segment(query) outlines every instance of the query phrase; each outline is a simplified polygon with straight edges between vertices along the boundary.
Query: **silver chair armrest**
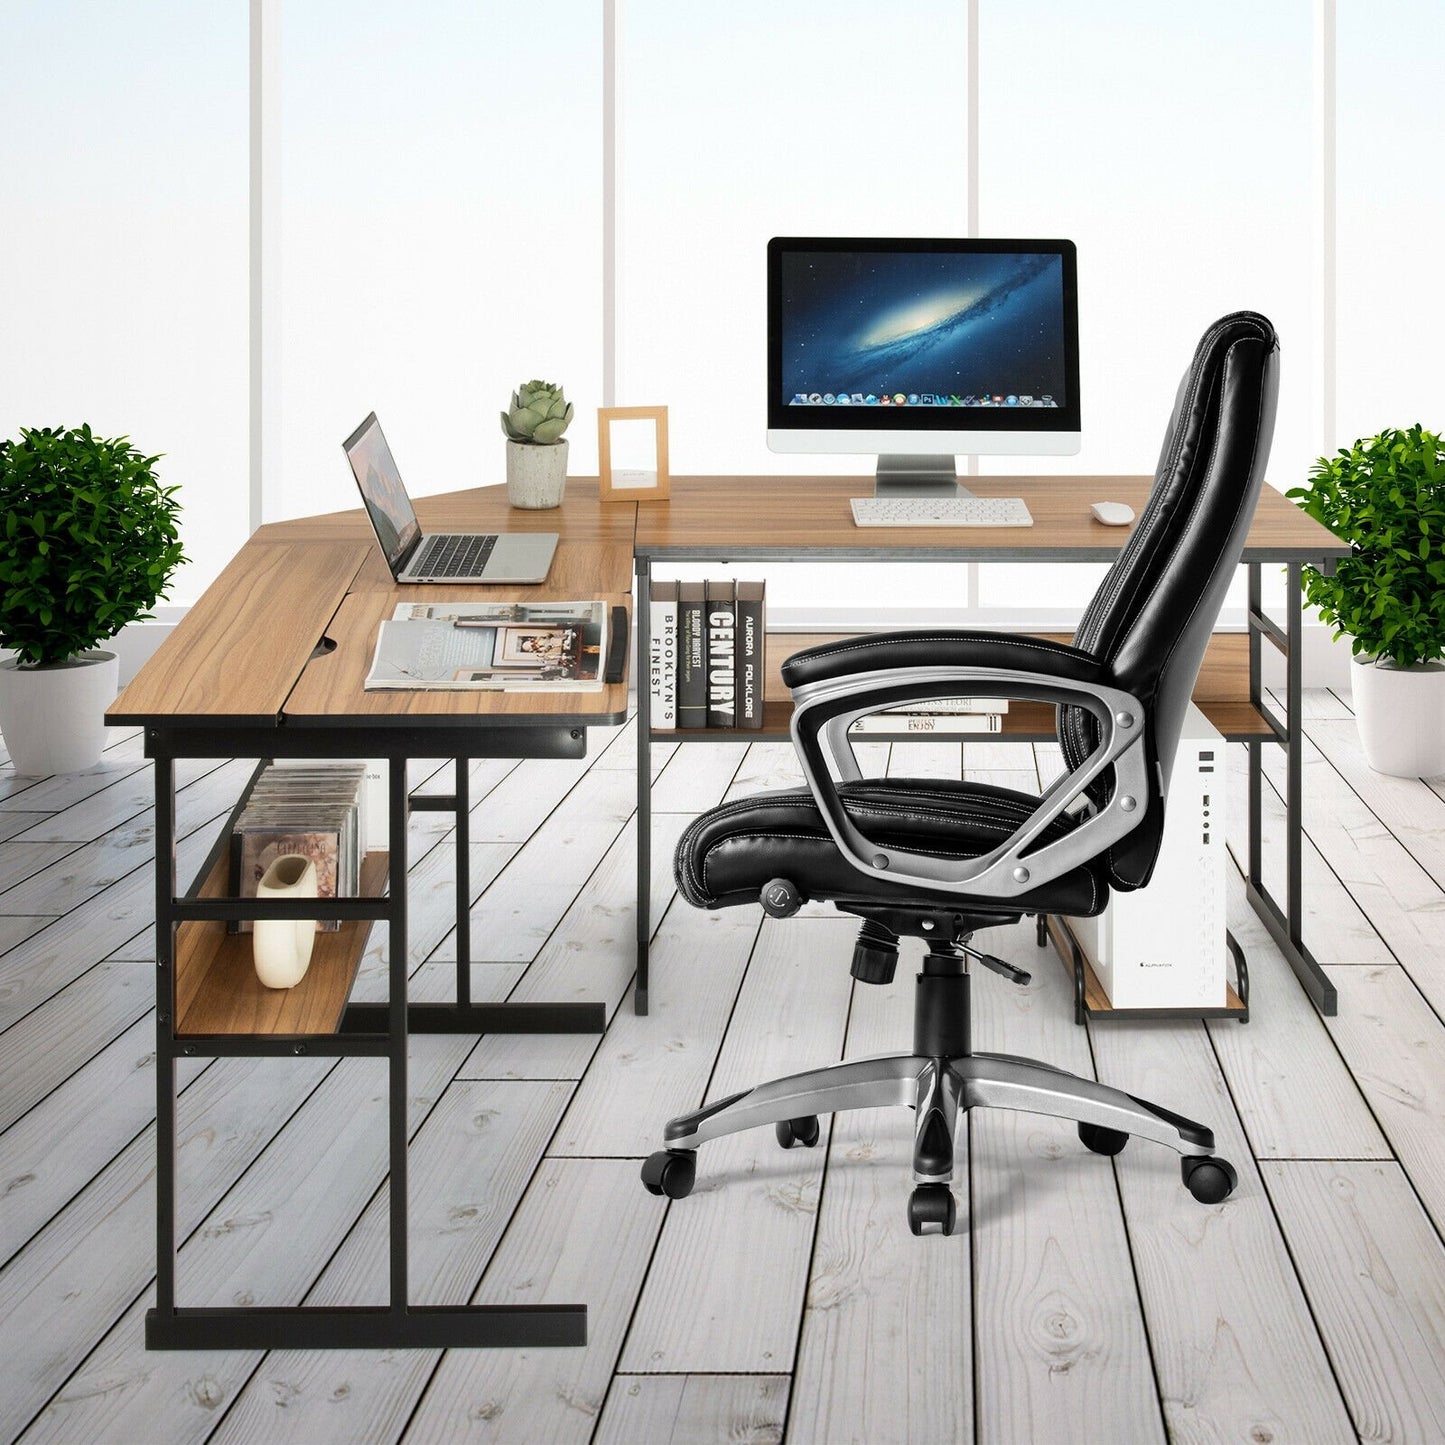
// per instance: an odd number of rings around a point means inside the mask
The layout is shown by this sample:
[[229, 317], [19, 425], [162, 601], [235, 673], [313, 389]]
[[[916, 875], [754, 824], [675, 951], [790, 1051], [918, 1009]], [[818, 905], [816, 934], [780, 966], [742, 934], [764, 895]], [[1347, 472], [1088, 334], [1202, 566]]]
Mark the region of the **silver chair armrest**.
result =
[[[1080, 680], [977, 664], [886, 669], [805, 683], [795, 688], [791, 733], [808, 785], [836, 844], [851, 866], [875, 877], [881, 872], [903, 885], [1010, 900], [1053, 880], [1101, 854], [1139, 825], [1150, 805], [1143, 706], [1135, 696], [1096, 679]], [[1019, 828], [994, 849], [973, 859], [946, 859], [885, 848], [869, 841], [846, 814], [837, 784], [860, 777], [848, 735], [849, 725], [861, 716], [916, 700], [962, 696], [976, 693], [1080, 706], [1092, 713], [1099, 725], [1101, 743], [1080, 766], [1061, 777], [1043, 794], [1039, 806]], [[1037, 847], [1046, 829], [1112, 764], [1116, 785], [1107, 804], [1061, 838]]]

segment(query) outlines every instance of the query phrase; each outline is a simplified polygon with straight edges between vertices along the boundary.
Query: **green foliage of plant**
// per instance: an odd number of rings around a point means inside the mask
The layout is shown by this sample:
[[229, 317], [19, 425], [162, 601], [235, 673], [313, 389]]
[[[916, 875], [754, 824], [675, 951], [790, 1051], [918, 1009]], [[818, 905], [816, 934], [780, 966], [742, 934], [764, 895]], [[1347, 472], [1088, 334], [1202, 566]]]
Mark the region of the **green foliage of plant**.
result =
[[27, 664], [57, 664], [115, 635], [125, 624], [148, 617], [176, 566], [185, 559], [178, 533], [176, 487], [161, 487], [152, 469], [159, 458], [143, 456], [126, 438], [99, 439], [87, 424], [78, 429], [22, 429], [19, 440], [0, 440], [0, 514], [3, 518], [3, 540], [0, 544], [0, 645], [13, 648]]
[[1409, 666], [1445, 657], [1445, 453], [1440, 436], [1416, 425], [1405, 431], [1386, 430], [1316, 462], [1310, 473], [1310, 485], [1286, 493], [1352, 548], [1330, 577], [1311, 565], [1302, 568], [1305, 595], [1327, 621], [1352, 638], [1352, 652]]
[[502, 429], [509, 439], [517, 442], [537, 444], [552, 444], [560, 439], [573, 418], [574, 410], [572, 404], [566, 401], [562, 387], [540, 380], [532, 380], [522, 385], [513, 393], [510, 411], [501, 412]]

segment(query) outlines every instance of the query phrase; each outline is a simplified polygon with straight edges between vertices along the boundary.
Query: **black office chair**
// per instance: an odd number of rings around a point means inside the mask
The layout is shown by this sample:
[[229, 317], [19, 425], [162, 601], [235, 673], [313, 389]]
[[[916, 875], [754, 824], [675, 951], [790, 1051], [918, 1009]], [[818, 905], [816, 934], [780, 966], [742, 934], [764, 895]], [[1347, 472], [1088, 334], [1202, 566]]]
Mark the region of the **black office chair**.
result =
[[[1083, 617], [1071, 646], [1021, 635], [939, 629], [864, 636], [798, 653], [782, 669], [795, 703], [791, 732], [809, 787], [728, 802], [695, 819], [679, 841], [674, 867], [680, 892], [694, 906], [712, 909], [759, 901], [772, 916], [787, 917], [810, 899], [825, 899], [864, 920], [851, 963], [855, 979], [884, 985], [894, 977], [900, 935], [922, 938], [927, 952], [917, 983], [913, 1049], [908, 1054], [838, 1063], [755, 1087], [671, 1120], [641, 1173], [649, 1191], [681, 1199], [693, 1188], [697, 1145], [748, 1127], [772, 1123], [783, 1146], [817, 1143], [820, 1113], [900, 1103], [915, 1107], [914, 1188], [907, 1213], [913, 1233], [952, 1233], [956, 1216], [950, 1182], [957, 1111], [986, 1105], [1074, 1119], [1084, 1146], [1113, 1155], [1135, 1134], [1179, 1150], [1184, 1184], [1203, 1203], [1226, 1199], [1237, 1181], [1208, 1128], [1144, 1100], [1032, 1060], [971, 1051], [968, 964], [978, 961], [1020, 984], [1030, 975], [969, 945], [973, 932], [1033, 914], [1095, 915], [1114, 890], [1131, 891], [1147, 884], [1160, 846], [1164, 803], [1178, 738], [1201, 660], [1250, 525], [1272, 438], [1278, 383], [1278, 344], [1272, 325], [1258, 314], [1237, 312], [1209, 327], [1180, 386], [1147, 507]], [[847, 739], [849, 723], [878, 709], [974, 693], [1053, 702], [1067, 773], [1040, 797], [965, 780], [863, 779]]]

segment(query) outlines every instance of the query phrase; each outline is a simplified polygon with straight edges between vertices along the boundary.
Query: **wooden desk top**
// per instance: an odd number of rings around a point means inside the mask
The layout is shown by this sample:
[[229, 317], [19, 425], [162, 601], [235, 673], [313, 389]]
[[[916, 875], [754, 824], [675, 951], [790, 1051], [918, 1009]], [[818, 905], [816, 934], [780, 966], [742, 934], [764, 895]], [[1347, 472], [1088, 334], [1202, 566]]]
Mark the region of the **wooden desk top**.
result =
[[[461, 721], [474, 717], [509, 724], [621, 721], [626, 709], [626, 682], [595, 692], [366, 692], [361, 685], [374, 650], [377, 627], [400, 600], [438, 595], [457, 600], [629, 600], [633, 557], [789, 560], [997, 560], [1109, 561], [1128, 532], [1094, 522], [1088, 504], [1101, 499], [1123, 501], [1142, 512], [1150, 478], [1056, 476], [967, 479], [980, 495], [1024, 495], [1036, 522], [1030, 529], [859, 529], [852, 521], [849, 498], [869, 491], [866, 477], [673, 477], [670, 501], [601, 504], [595, 479], [570, 478], [562, 508], [544, 511], [513, 510], [498, 486], [417, 499], [416, 508], [426, 530], [557, 531], [561, 540], [547, 582], [539, 586], [396, 588], [361, 509], [270, 524], [256, 532], [107, 712], [111, 724], [300, 724]], [[1268, 486], [1262, 494], [1244, 551], [1244, 561], [1314, 561], [1348, 554], [1348, 547]]]
[[[1122, 501], [1141, 514], [1151, 485], [1151, 477], [1055, 476], [965, 477], [965, 484], [982, 496], [1024, 496], [1035, 521], [1029, 528], [859, 528], [853, 523], [849, 500], [873, 491], [867, 477], [673, 477], [669, 502], [638, 502], [637, 555], [653, 559], [696, 558], [786, 560], [970, 560], [1112, 561], [1129, 529], [1098, 524], [1089, 507], [1097, 500]], [[1312, 561], [1348, 554], [1348, 547], [1268, 485], [1263, 490], [1243, 553], [1243, 561]]]
[[[509, 507], [503, 486], [484, 487], [413, 499], [419, 519], [425, 531], [557, 532], [561, 538], [546, 582], [540, 586], [487, 586], [474, 594], [492, 601], [580, 600], [630, 591], [636, 506], [633, 502], [600, 504], [596, 479], [569, 477], [562, 507], [548, 510], [526, 510]], [[360, 542], [368, 555], [351, 589], [397, 591], [363, 510], [357, 509], [264, 525], [252, 536], [252, 543]], [[446, 597], [468, 595], [466, 589], [448, 586], [440, 589]], [[425, 589], [409, 585], [404, 595], [419, 598]]]
[[526, 511], [509, 508], [501, 486], [416, 499], [418, 516], [427, 531], [556, 531], [561, 538], [547, 581], [539, 586], [394, 586], [362, 509], [265, 525], [254, 534], [106, 713], [111, 724], [245, 725], [464, 722], [472, 718], [500, 725], [620, 722], [626, 717], [627, 681], [592, 692], [366, 692], [362, 685], [375, 648], [378, 625], [403, 600], [524, 601], [601, 599], [629, 605], [636, 504], [600, 504], [595, 480], [569, 478], [564, 505], [554, 510]]

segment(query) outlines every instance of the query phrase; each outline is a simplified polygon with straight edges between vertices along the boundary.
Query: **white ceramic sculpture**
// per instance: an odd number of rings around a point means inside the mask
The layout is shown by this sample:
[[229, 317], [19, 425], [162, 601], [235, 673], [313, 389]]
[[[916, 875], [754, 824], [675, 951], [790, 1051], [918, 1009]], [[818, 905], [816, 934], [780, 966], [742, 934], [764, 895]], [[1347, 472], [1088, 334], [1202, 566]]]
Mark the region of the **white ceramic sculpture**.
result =
[[[283, 989], [295, 986], [304, 976], [310, 963], [316, 928], [314, 919], [297, 920], [255, 920], [253, 927], [253, 949], [256, 972], [261, 983], [268, 988]], [[299, 854], [287, 854], [272, 860], [257, 885], [257, 898], [317, 898], [317, 870], [313, 861]]]

